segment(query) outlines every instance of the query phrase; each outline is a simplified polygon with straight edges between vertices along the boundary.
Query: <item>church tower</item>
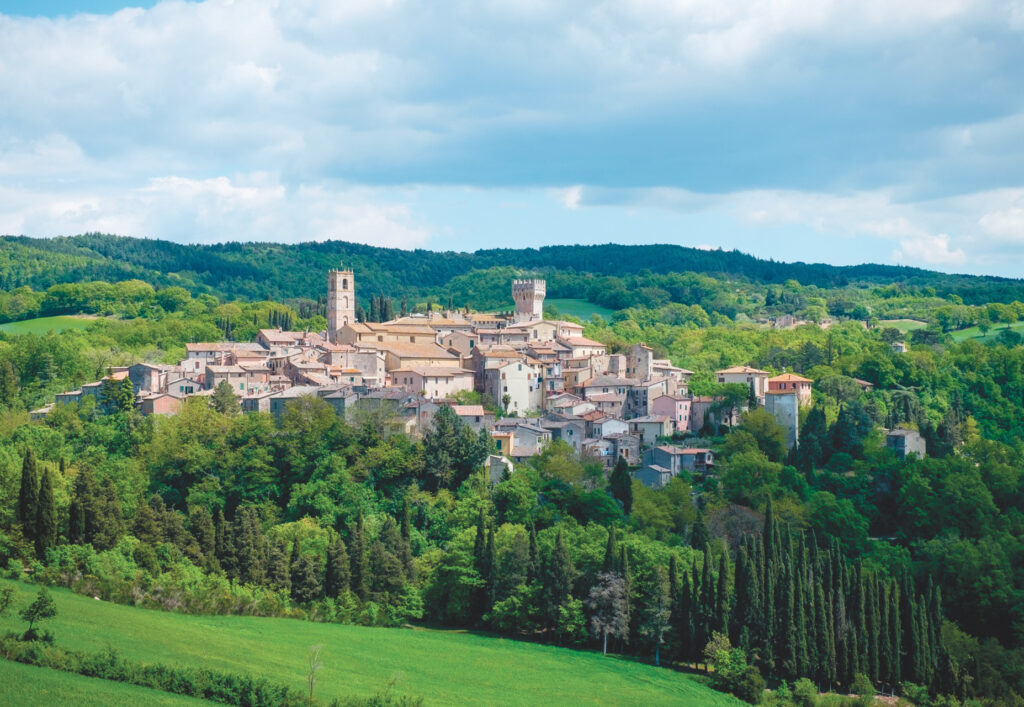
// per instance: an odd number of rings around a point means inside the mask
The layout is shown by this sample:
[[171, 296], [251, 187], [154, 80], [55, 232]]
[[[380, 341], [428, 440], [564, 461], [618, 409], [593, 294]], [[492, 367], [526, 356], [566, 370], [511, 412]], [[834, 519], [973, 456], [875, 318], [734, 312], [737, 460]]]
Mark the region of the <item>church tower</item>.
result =
[[338, 337], [342, 328], [346, 324], [351, 324], [356, 322], [355, 313], [354, 278], [353, 270], [330, 270], [328, 277], [328, 340], [333, 343], [338, 343]]

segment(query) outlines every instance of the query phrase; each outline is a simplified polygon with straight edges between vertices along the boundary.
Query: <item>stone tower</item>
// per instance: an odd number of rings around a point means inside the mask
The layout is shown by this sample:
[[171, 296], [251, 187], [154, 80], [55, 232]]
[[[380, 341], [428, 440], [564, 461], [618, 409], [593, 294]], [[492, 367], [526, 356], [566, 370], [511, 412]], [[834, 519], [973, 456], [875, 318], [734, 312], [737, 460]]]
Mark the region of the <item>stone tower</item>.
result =
[[354, 275], [352, 270], [330, 270], [328, 277], [328, 340], [333, 343], [338, 343], [338, 335], [345, 324], [355, 323]]
[[546, 293], [546, 281], [538, 279], [512, 280], [512, 293], [515, 304], [515, 318], [516, 322], [539, 320], [543, 318], [543, 303]]

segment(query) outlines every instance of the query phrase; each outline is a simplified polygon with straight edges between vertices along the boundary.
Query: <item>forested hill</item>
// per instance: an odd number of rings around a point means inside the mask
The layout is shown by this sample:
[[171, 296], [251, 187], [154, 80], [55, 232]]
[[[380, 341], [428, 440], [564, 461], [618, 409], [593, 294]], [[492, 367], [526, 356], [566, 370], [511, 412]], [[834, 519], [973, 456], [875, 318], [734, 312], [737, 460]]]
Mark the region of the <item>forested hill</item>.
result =
[[[136, 278], [158, 285], [180, 284], [196, 293], [207, 292], [228, 298], [264, 299], [315, 298], [323, 293], [325, 271], [342, 263], [355, 269], [361, 298], [373, 293], [400, 295], [440, 294], [447, 282], [473, 271], [502, 267], [547, 274], [556, 272], [625, 277], [650, 273], [691, 272], [737, 278], [764, 284], [793, 281], [830, 289], [856, 283], [932, 287], [940, 297], [955, 292], [967, 303], [1024, 300], [1024, 280], [944, 274], [917, 268], [869, 264], [853, 266], [779, 262], [760, 259], [737, 251], [705, 250], [672, 245], [574, 245], [545, 247], [538, 249], [495, 249], [464, 253], [390, 249], [340, 241], [286, 245], [267, 243], [232, 243], [209, 245], [185, 245], [164, 241], [94, 234], [48, 239], [7, 236], [0, 239], [0, 287], [7, 290], [26, 285], [39, 291], [57, 283], [96, 280], [115, 281]], [[584, 292], [564, 291], [578, 286], [579, 280], [549, 283], [549, 296], [566, 297], [585, 296]], [[563, 290], [551, 292], [552, 283]]]

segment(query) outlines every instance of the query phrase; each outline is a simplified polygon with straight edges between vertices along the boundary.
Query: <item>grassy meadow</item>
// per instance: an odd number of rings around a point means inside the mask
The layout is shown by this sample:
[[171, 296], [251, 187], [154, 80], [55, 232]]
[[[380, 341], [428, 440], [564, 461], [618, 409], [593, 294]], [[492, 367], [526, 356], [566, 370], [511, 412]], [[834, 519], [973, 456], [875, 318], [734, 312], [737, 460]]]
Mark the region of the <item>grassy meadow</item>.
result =
[[991, 340], [995, 340], [999, 333], [1005, 329], [1008, 328], [1019, 333], [1024, 333], [1024, 322], [1016, 322], [1008, 326], [1005, 324], [992, 325], [986, 335], [976, 326], [951, 332], [952, 338], [958, 342], [965, 341], [969, 339], [984, 342]]
[[927, 323], [922, 321], [911, 319], [893, 319], [889, 320], [879, 320], [879, 327], [895, 328], [904, 333], [908, 333], [918, 329], [922, 329], [927, 327]]
[[93, 318], [76, 316], [50, 316], [11, 322], [0, 324], [0, 331], [12, 334], [44, 334], [51, 331], [58, 332], [71, 329], [84, 329], [91, 323]]
[[133, 707], [137, 705], [151, 705], [157, 707], [186, 707], [190, 705], [211, 705], [216, 703], [176, 695], [151, 689], [22, 664], [0, 659], [0, 704], [27, 707], [44, 707], [73, 704], [77, 707]]
[[545, 306], [552, 306], [559, 312], [564, 315], [569, 315], [577, 317], [584, 321], [589, 320], [593, 315], [597, 314], [606, 319], [610, 319], [612, 314], [614, 314], [614, 310], [591, 303], [583, 299], [545, 299]]
[[[254, 617], [190, 616], [115, 605], [59, 589], [51, 590], [59, 615], [45, 624], [62, 647], [93, 652], [115, 646], [124, 657], [140, 661], [195, 666], [267, 677], [301, 690], [305, 684], [307, 652], [310, 645], [322, 645], [323, 666], [318, 676], [317, 696], [322, 700], [351, 695], [370, 696], [394, 681], [394, 693], [423, 696], [429, 704], [493, 705], [582, 704], [635, 704], [740, 705], [734, 698], [714, 691], [683, 673], [593, 653], [456, 631], [371, 628]], [[45, 671], [47, 680], [20, 684], [34, 694], [28, 698], [48, 702], [37, 690], [54, 689], [86, 678]], [[27, 605], [38, 588], [17, 582], [16, 608]], [[0, 630], [24, 630], [14, 610], [0, 620]], [[111, 683], [111, 692], [104, 703], [118, 704], [117, 699], [130, 700], [123, 686]], [[11, 676], [14, 669], [0, 661], [0, 666]]]

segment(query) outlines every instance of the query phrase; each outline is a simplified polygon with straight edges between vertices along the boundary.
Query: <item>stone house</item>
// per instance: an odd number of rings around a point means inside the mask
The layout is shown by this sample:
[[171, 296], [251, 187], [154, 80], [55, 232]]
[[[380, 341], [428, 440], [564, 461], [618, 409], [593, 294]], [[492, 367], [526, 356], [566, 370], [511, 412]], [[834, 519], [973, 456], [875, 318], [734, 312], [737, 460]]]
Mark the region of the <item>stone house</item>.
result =
[[583, 441], [586, 437], [586, 422], [580, 419], [556, 413], [550, 413], [538, 421], [538, 425], [550, 432], [553, 440], [561, 440], [565, 442], [577, 452], [581, 451]]
[[886, 432], [886, 447], [894, 452], [901, 460], [905, 460], [909, 454], [914, 454], [919, 458], [924, 458], [926, 455], [926, 442], [919, 432], [915, 430], [896, 428]]
[[572, 337], [559, 337], [558, 341], [568, 348], [570, 357], [575, 358], [587, 358], [606, 354], [606, 347], [599, 342], [580, 336], [574, 336]]
[[137, 399], [137, 404], [142, 415], [168, 415], [177, 414], [181, 409], [182, 399], [166, 393], [145, 393]]
[[673, 429], [673, 422], [669, 417], [662, 415], [650, 415], [627, 420], [630, 432], [639, 438], [642, 445], [650, 446], [655, 444], [659, 437], [671, 436]]
[[490, 429], [493, 425], [495, 421], [495, 416], [487, 412], [482, 405], [453, 405], [449, 406], [457, 416], [472, 429], [477, 433], [482, 429]]
[[508, 396], [507, 413], [521, 413], [532, 410], [541, 410], [544, 402], [543, 380], [539, 371], [524, 359], [503, 362], [493, 368], [488, 368], [484, 371], [483, 392], [500, 405], [504, 405], [505, 396]]
[[447, 367], [414, 367], [392, 370], [391, 375], [392, 383], [414, 394], [421, 394], [430, 399], [453, 398], [459, 391], [473, 391], [473, 372], [464, 369]]

